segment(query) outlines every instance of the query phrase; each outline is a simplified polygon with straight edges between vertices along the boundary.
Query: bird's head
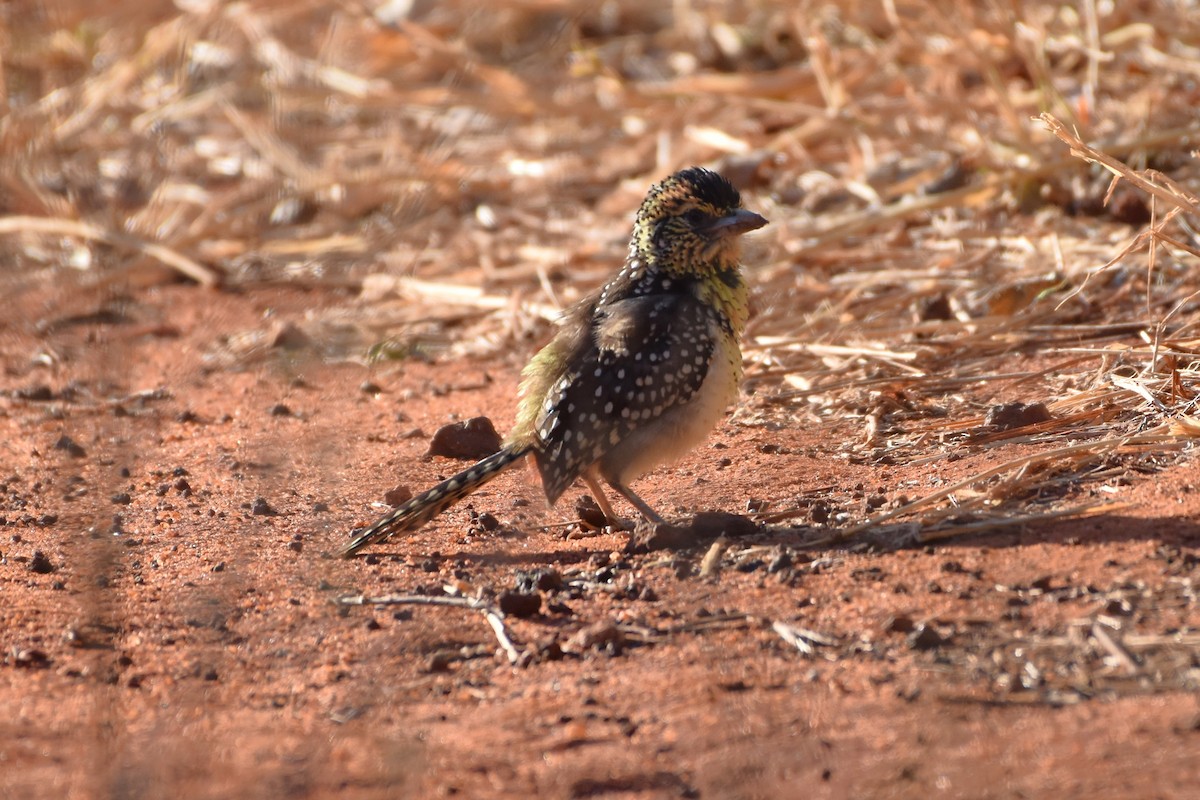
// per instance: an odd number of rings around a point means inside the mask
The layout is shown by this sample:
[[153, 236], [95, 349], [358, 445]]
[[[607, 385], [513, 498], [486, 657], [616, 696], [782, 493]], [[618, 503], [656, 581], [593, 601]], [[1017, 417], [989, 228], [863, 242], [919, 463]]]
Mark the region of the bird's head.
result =
[[674, 272], [737, 269], [740, 235], [767, 225], [767, 219], [742, 207], [740, 194], [727, 179], [715, 172], [699, 167], [691, 167], [675, 173], [651, 188], [638, 211], [631, 249], [636, 256], [648, 264]]

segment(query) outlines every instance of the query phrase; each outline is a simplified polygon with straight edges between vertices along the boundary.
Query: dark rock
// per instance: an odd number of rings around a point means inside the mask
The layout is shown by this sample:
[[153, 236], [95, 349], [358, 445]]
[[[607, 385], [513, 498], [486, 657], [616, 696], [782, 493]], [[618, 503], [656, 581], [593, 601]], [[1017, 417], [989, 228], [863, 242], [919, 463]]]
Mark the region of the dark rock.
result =
[[444, 426], [437, 431], [431, 440], [427, 455], [469, 460], [479, 460], [496, 452], [502, 447], [502, 441], [491, 420], [486, 417], [476, 417], [465, 421]]
[[252, 505], [251, 510], [252, 515], [259, 516], [276, 516], [280, 513], [274, 509], [264, 498], [260, 497], [255, 499]]
[[85, 449], [68, 436], [64, 434], [53, 445], [54, 449], [65, 451], [70, 456], [76, 458], [84, 458], [87, 454]]
[[539, 613], [542, 603], [542, 596], [536, 592], [525, 593], [510, 590], [502, 592], [497, 599], [497, 604], [503, 615], [518, 618], [531, 617]]
[[396, 508], [409, 500], [413, 497], [413, 492], [409, 487], [402, 485], [398, 485], [387, 491], [384, 496], [385, 503]]
[[48, 557], [40, 550], [35, 550], [29, 562], [28, 570], [37, 574], [49, 574], [55, 571], [56, 567], [52, 564]]

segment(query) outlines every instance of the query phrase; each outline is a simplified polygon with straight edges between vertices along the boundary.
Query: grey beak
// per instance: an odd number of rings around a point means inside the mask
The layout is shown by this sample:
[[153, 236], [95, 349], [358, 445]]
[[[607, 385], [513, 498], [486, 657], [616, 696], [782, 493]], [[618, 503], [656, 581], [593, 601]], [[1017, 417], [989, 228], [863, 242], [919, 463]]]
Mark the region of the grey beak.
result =
[[718, 218], [706, 226], [708, 232], [723, 236], [737, 236], [762, 227], [768, 224], [768, 220], [756, 213], [745, 209], [738, 209], [732, 213]]

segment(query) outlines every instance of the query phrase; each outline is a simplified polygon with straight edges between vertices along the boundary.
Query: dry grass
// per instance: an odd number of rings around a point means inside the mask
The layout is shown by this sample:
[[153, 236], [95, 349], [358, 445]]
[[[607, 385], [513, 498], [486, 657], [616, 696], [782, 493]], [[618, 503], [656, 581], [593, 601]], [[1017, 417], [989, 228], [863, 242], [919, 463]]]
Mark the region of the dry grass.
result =
[[[361, 290], [361, 345], [429, 336], [471, 353], [510, 347], [604, 277], [623, 254], [629, 215], [648, 183], [682, 164], [705, 163], [727, 172], [771, 221], [754, 256], [757, 312], [747, 349], [753, 401], [737, 417], [745, 424], [776, 418], [859, 418], [865, 435], [846, 446], [849, 457], [909, 464], [1019, 443], [1034, 451], [843, 532], [840, 538], [897, 521], [920, 522], [929, 538], [962, 526], [1064, 513], [1037, 503], [1086, 478], [1101, 482], [1136, 464], [1160, 463], [1200, 433], [1195, 402], [1200, 356], [1197, 206], [1195, 95], [1200, 18], [1182, 4], [1102, 8], [1098, 3], [779, 2], [573, 3], [562, 0], [414, 3], [333, 4], [308, 2], [142, 3], [135, 9], [65, 1], [8, 21], [0, 42], [0, 256], [8, 266], [0, 284], [9, 296], [70, 274], [97, 296], [181, 276], [208, 285], [293, 281]], [[1014, 428], [987, 420], [989, 402], [1044, 402], [1050, 418]]]

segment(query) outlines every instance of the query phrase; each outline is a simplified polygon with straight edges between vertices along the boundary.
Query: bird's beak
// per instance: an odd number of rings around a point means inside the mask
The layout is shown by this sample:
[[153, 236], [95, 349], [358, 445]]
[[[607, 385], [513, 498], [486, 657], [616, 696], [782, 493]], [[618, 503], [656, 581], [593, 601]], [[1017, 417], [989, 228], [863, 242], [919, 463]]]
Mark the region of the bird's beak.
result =
[[722, 237], [737, 236], [762, 227], [768, 224], [768, 220], [756, 213], [745, 209], [739, 209], [731, 213], [716, 219], [707, 226], [707, 232]]

